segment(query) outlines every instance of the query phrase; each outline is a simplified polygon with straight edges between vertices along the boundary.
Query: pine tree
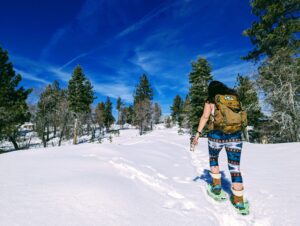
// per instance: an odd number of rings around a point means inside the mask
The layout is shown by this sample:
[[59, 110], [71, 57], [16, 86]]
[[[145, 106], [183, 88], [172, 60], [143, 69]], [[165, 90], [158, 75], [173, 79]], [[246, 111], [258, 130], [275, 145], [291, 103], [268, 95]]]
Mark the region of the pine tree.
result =
[[207, 98], [208, 88], [209, 83], [213, 78], [211, 74], [211, 67], [206, 59], [200, 57], [196, 62], [192, 62], [192, 70], [189, 75], [189, 80], [190, 84], [189, 95], [191, 99], [191, 107], [190, 122], [192, 129], [191, 133], [195, 133], [197, 130], [199, 122], [199, 120], [203, 111], [204, 104]]
[[237, 77], [237, 83], [235, 88], [237, 91], [237, 93], [244, 109], [247, 113], [248, 123], [248, 125], [256, 127], [258, 125], [259, 121], [259, 120], [263, 115], [261, 111], [261, 107], [260, 107], [258, 95], [255, 86], [255, 82], [251, 80], [248, 76], [241, 76], [240, 73]]
[[56, 137], [57, 128], [59, 123], [59, 119], [60, 115], [59, 116], [60, 110], [60, 103], [62, 96], [62, 91], [60, 87], [59, 82], [55, 80], [52, 84], [51, 86], [52, 92], [51, 98], [53, 102], [53, 106], [50, 119], [50, 123], [53, 128], [53, 137]]
[[259, 60], [261, 56], [264, 57], [259, 66], [257, 84], [263, 92], [265, 97], [265, 101], [271, 110], [270, 122], [268, 124], [268, 130], [273, 130], [269, 138], [272, 142], [293, 141], [300, 141], [299, 132], [300, 127], [298, 114], [299, 110], [300, 102], [299, 98], [300, 94], [300, 88], [299, 83], [300, 79], [299, 66], [299, 51], [300, 43], [298, 34], [300, 25], [299, 15], [300, 5], [298, 0], [276, 0], [272, 1], [262, 0], [255, 0], [251, 2], [252, 8], [252, 13], [258, 17], [257, 21], [253, 23], [251, 27], [244, 32], [250, 39], [254, 46], [254, 50], [250, 52], [244, 59], [249, 60]]
[[252, 12], [254, 15], [258, 17], [258, 21], [253, 22], [251, 27], [243, 32], [244, 34], [249, 37], [253, 45], [255, 46], [254, 50], [250, 51], [244, 59], [249, 60], [253, 59], [258, 60], [260, 56], [273, 57], [279, 49], [284, 48], [293, 55], [298, 52], [300, 47], [299, 36], [297, 38], [297, 33], [299, 33], [300, 24], [299, 15], [300, 5], [299, 0], [251, 0]]
[[103, 102], [101, 102], [97, 104], [95, 111], [96, 117], [95, 115], [96, 119], [96, 123], [99, 125], [100, 131], [101, 134], [103, 127], [104, 129], [105, 123], [104, 125], [105, 119], [105, 103]]
[[51, 113], [53, 109], [53, 102], [51, 99], [51, 85], [48, 85], [45, 89], [41, 94], [37, 105], [38, 109], [36, 120], [36, 124], [37, 132], [38, 135], [41, 139], [43, 143], [43, 146], [46, 147], [49, 140], [49, 128]]
[[77, 144], [78, 123], [78, 119], [81, 115], [90, 113], [91, 111], [91, 103], [92, 105], [94, 99], [94, 95], [93, 88], [90, 82], [86, 77], [81, 67], [80, 65], [76, 66], [73, 72], [72, 77], [69, 82], [68, 87], [68, 98], [70, 110], [73, 112], [75, 118], [74, 127], [74, 135], [73, 144]]
[[[238, 73], [237, 79], [237, 83], [235, 88], [236, 90], [243, 108], [247, 113], [248, 124], [249, 126], [253, 126], [254, 130], [251, 136], [252, 140], [254, 139], [258, 139], [259, 135], [258, 126], [263, 116], [259, 102], [259, 100], [257, 92], [255, 86], [255, 82], [251, 80], [248, 76], [242, 76]], [[249, 141], [249, 137], [247, 127], [244, 131], [244, 135], [247, 141]]]
[[126, 109], [126, 123], [131, 124], [133, 124], [134, 114], [133, 106], [131, 105], [129, 105]]
[[191, 112], [191, 108], [190, 99], [189, 95], [186, 95], [186, 97], [183, 108], [183, 127], [187, 129], [191, 129], [190, 120], [189, 120]]
[[139, 83], [136, 87], [134, 95], [134, 104], [140, 101], [142, 101], [146, 99], [152, 101], [153, 97], [153, 89], [151, 87], [150, 83], [146, 74], [144, 74], [140, 77], [140, 81]]
[[183, 120], [183, 111], [184, 103], [182, 99], [179, 95], [176, 95], [173, 101], [173, 104], [170, 109], [171, 109], [171, 114], [173, 122], [177, 122], [180, 129], [181, 129]]
[[112, 114], [112, 103], [109, 97], [108, 96], [105, 103], [104, 114], [104, 124], [106, 128], [107, 133], [108, 132], [110, 127], [114, 122], [115, 120]]
[[140, 129], [140, 135], [142, 135], [145, 129], [148, 125], [150, 121], [151, 117], [151, 103], [149, 99], [144, 99], [143, 101], [139, 101], [134, 105], [135, 119]]
[[148, 127], [151, 121], [151, 110], [153, 95], [153, 91], [146, 75], [144, 74], [140, 77], [140, 81], [139, 83], [136, 87], [134, 94], [134, 103], [133, 107], [134, 111], [134, 123], [138, 125], [140, 129], [140, 135], [142, 135], [144, 130], [144, 129]]
[[17, 74], [16, 73], [13, 68], [13, 64], [9, 60], [7, 51], [4, 51], [0, 46], [0, 140], [7, 139], [13, 143], [15, 150], [19, 149], [17, 141], [18, 135], [18, 131], [21, 125], [30, 119], [30, 115], [26, 101], [28, 96], [31, 92], [31, 89], [25, 89], [19, 85], [22, 79], [21, 75]]

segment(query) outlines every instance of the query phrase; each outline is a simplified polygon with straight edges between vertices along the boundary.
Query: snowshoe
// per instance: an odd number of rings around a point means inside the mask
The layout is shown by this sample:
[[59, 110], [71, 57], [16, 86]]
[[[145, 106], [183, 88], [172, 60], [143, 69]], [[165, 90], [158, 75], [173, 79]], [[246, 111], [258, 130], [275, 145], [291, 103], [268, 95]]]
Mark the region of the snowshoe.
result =
[[227, 195], [226, 194], [221, 187], [221, 185], [217, 185], [213, 186], [212, 184], [208, 184], [207, 190], [207, 194], [216, 201], [220, 201], [218, 202], [225, 201], [227, 199]]
[[249, 215], [249, 204], [248, 200], [244, 200], [243, 203], [239, 203], [241, 202], [235, 203], [233, 200], [233, 194], [230, 198], [231, 203], [237, 212], [238, 213], [242, 215]]

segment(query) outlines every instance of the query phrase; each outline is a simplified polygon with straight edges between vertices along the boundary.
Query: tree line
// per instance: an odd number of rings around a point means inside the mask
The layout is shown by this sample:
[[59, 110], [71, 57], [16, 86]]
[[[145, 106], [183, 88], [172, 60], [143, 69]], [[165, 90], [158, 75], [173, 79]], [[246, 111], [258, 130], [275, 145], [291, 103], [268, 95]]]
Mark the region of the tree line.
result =
[[[248, 37], [255, 48], [242, 58], [247, 61], [251, 61], [258, 66], [257, 74], [254, 79], [246, 75], [237, 75], [237, 79], [235, 88], [238, 94], [244, 108], [248, 114], [248, 124], [253, 127], [251, 137], [252, 141], [261, 141], [266, 138], [270, 143], [283, 142], [300, 142], [300, 68], [299, 51], [300, 43], [299, 39], [300, 23], [299, 17], [300, 5], [299, 1], [295, 0], [276, 0], [272, 1], [264, 0], [252, 0], [250, 3], [252, 7], [252, 13], [257, 17], [256, 21], [252, 23], [251, 27], [244, 31], [244, 35]], [[178, 95], [174, 99], [171, 108], [172, 119], [181, 127], [188, 128], [193, 133], [196, 131], [199, 120], [203, 110], [203, 104], [207, 97], [207, 89], [209, 82], [213, 80], [213, 76], [211, 73], [211, 66], [206, 59], [201, 57], [196, 61], [192, 63], [192, 70], [189, 75], [190, 89], [185, 101]], [[259, 100], [259, 94], [261, 94], [262, 104], [265, 109], [269, 109], [267, 114], [263, 114]]]
[[123, 100], [119, 96], [116, 102], [116, 109], [118, 112], [117, 120], [113, 115], [113, 104], [109, 96], [105, 101], [98, 102], [93, 109], [93, 103], [96, 98], [92, 85], [80, 65], [76, 66], [66, 88], [61, 88], [59, 82], [55, 81], [45, 87], [39, 96], [37, 104], [29, 106], [26, 101], [33, 89], [26, 89], [20, 85], [21, 76], [14, 71], [13, 64], [9, 61], [8, 52], [3, 50], [0, 46], [0, 141], [7, 140], [11, 142], [16, 150], [23, 148], [19, 146], [20, 134], [20, 129], [23, 123], [30, 121], [34, 123], [37, 135], [41, 140], [44, 147], [47, 147], [50, 141], [56, 140], [58, 146], [61, 146], [63, 140], [68, 140], [72, 139], [74, 144], [78, 143], [78, 137], [87, 135], [92, 142], [97, 138], [100, 142], [104, 135], [113, 132], [120, 132], [111, 130], [111, 126], [115, 123], [121, 128], [127, 123], [138, 128], [141, 136], [145, 131], [153, 129], [153, 124], [159, 124], [162, 113], [159, 103], [153, 103], [153, 90], [146, 74], [142, 75], [134, 91], [134, 99], [133, 104], [126, 105]]

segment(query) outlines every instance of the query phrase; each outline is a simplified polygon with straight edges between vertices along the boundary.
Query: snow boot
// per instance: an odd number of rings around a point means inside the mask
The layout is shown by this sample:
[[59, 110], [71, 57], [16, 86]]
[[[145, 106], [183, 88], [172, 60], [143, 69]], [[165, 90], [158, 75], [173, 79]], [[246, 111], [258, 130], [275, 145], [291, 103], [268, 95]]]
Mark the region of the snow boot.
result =
[[230, 200], [232, 204], [238, 213], [244, 215], [248, 215], [249, 213], [249, 205], [248, 201], [244, 199], [243, 194], [243, 190], [234, 190], [232, 187], [232, 193], [233, 193], [230, 198]]
[[221, 183], [221, 174], [215, 174], [210, 172], [210, 174], [212, 177], [212, 183], [208, 185], [208, 188], [207, 192], [209, 196], [213, 198], [213, 199], [217, 201], [221, 201], [226, 200], [226, 195], [224, 191], [222, 190]]

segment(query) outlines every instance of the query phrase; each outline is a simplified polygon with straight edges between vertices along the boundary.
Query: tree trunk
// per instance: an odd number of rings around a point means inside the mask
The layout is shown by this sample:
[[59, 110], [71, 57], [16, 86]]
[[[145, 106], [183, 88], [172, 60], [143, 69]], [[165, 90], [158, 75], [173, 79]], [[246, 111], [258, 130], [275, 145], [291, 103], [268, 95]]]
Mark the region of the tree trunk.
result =
[[78, 121], [77, 117], [75, 117], [74, 130], [73, 144], [76, 145], [77, 143], [77, 135], [78, 125]]
[[49, 123], [46, 128], [47, 128], [46, 138], [47, 136], [46, 141], [49, 141], [50, 140], [49, 136], [50, 130], [49, 132], [50, 128], [49, 130]]
[[54, 125], [53, 138], [57, 137], [56, 136], [57, 128], [56, 124]]
[[143, 133], [143, 124], [141, 120], [140, 125], [140, 135], [144, 134]]
[[243, 131], [244, 135], [246, 141], [249, 142], [249, 135], [248, 130], [246, 127]]
[[43, 131], [42, 140], [44, 148], [48, 147], [47, 146], [47, 139], [45, 138], [45, 134]]
[[65, 119], [62, 127], [61, 130], [59, 138], [59, 141], [58, 146], [61, 146], [61, 144], [63, 137], [64, 136], [67, 124], [67, 119]]
[[120, 110], [118, 110], [118, 114], [117, 125], [120, 125]]
[[96, 130], [96, 128], [92, 126], [91, 128], [92, 130], [91, 142], [94, 142]]
[[15, 149], [15, 150], [19, 150], [19, 147], [14, 137], [10, 136], [9, 135], [9, 139], [12, 143]]
[[89, 137], [90, 133], [91, 127], [90, 123], [87, 123], [87, 134]]

